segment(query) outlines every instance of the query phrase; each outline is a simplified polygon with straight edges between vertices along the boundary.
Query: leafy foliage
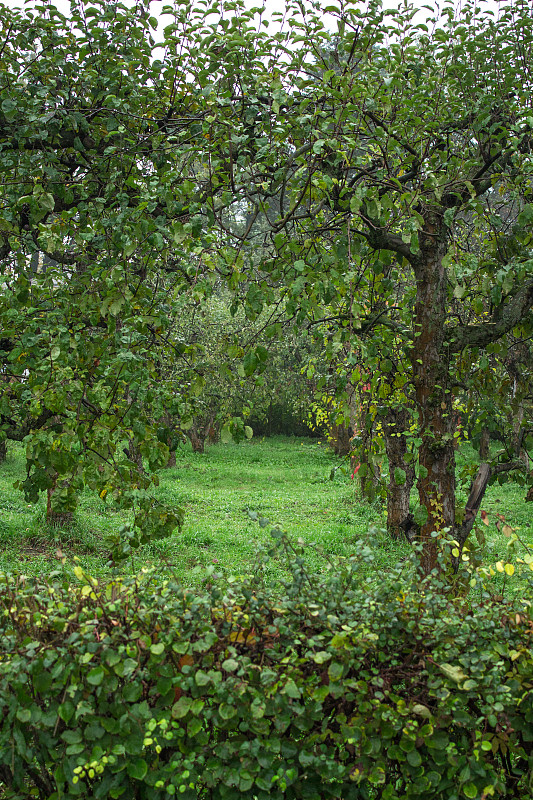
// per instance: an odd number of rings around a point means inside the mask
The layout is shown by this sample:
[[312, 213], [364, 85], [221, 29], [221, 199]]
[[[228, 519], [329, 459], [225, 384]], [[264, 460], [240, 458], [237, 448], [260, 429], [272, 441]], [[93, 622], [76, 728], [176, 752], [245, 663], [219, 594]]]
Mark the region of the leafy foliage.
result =
[[286, 551], [288, 576], [281, 591], [265, 585], [258, 568], [253, 588], [247, 579], [219, 589], [213, 569], [207, 575], [204, 593], [194, 594], [172, 580], [158, 582], [149, 573], [100, 585], [76, 566], [77, 584], [65, 585], [52, 575], [47, 583], [2, 575], [0, 602], [2, 645], [0, 667], [0, 780], [6, 800], [38, 794], [41, 798], [164, 798], [178, 793], [186, 798], [309, 798], [471, 798], [531, 796], [533, 761], [533, 676], [531, 603], [515, 608], [482, 602], [468, 607], [425, 586], [421, 592], [416, 573], [394, 571], [377, 586], [359, 578], [359, 564], [373, 560], [371, 549], [361, 544], [358, 555], [321, 577], [309, 575], [304, 554], [273, 530], [274, 543], [259, 565]]

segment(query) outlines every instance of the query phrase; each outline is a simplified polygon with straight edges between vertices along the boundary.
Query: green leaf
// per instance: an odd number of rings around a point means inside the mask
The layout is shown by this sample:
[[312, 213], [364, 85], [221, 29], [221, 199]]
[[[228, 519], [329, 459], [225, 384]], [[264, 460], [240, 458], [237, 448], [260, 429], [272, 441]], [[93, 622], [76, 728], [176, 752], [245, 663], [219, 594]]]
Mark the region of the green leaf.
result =
[[312, 655], [313, 660], [318, 664], [322, 664], [331, 659], [331, 654], [326, 651], [320, 651]]
[[431, 714], [430, 709], [426, 706], [422, 704], [415, 704], [412, 709], [414, 714], [426, 718], [430, 718]]
[[421, 526], [425, 524], [429, 517], [428, 511], [425, 506], [419, 506], [415, 509], [413, 517], [416, 523]]
[[457, 683], [461, 683], [463, 681], [467, 679], [467, 675], [465, 674], [460, 666], [446, 663], [438, 665], [442, 672], [451, 680]]
[[190, 710], [192, 702], [192, 699], [186, 696], [182, 696], [172, 707], [171, 713], [173, 718], [178, 719], [182, 718], [187, 715]]
[[331, 682], [335, 682], [340, 680], [344, 672], [344, 668], [342, 664], [337, 662], [330, 663], [328, 670], [328, 676]]
[[90, 670], [87, 676], [87, 682], [92, 685], [97, 686], [101, 684], [105, 675], [105, 671], [101, 664]]
[[466, 797], [472, 799], [478, 797], [478, 789], [474, 783], [468, 783], [461, 788]]
[[58, 706], [58, 714], [61, 719], [65, 722], [69, 722], [75, 711], [75, 706], [71, 701], [67, 700]]
[[226, 703], [222, 703], [219, 707], [218, 711], [221, 718], [225, 720], [228, 720], [232, 718], [237, 714], [237, 710], [233, 705]]
[[132, 682], [125, 685], [122, 691], [122, 695], [125, 701], [130, 703], [137, 702], [140, 698], [142, 694], [142, 684], [139, 680]]
[[291, 679], [287, 681], [284, 687], [283, 692], [293, 699], [299, 699], [301, 695], [300, 691], [294, 680]]
[[533, 222], [533, 204], [526, 204], [523, 209], [518, 216], [518, 225], [522, 227], [526, 227]]
[[16, 108], [16, 106], [15, 102], [9, 99], [4, 99], [1, 104], [2, 110], [5, 114], [8, 114]]
[[202, 729], [202, 721], [199, 717], [195, 717], [190, 719], [187, 725], [187, 733], [192, 737], [196, 736]]
[[148, 766], [146, 761], [141, 758], [128, 760], [126, 769], [129, 776], [137, 780], [143, 780], [148, 772]]
[[151, 653], [156, 656], [160, 655], [164, 652], [165, 648], [165, 647], [164, 643], [160, 642], [151, 645], [150, 650]]
[[195, 674], [195, 683], [199, 686], [205, 686], [210, 682], [210, 678], [208, 674], [201, 670], [198, 670]]
[[259, 360], [255, 353], [256, 352], [248, 352], [245, 356], [243, 362], [244, 372], [247, 377], [251, 376], [256, 369], [259, 365]]
[[37, 196], [38, 206], [48, 212], [54, 211], [55, 206], [55, 201], [53, 195], [47, 192], [43, 192]]
[[397, 467], [394, 470], [394, 480], [397, 485], [402, 486], [406, 483], [406, 471], [401, 468]]

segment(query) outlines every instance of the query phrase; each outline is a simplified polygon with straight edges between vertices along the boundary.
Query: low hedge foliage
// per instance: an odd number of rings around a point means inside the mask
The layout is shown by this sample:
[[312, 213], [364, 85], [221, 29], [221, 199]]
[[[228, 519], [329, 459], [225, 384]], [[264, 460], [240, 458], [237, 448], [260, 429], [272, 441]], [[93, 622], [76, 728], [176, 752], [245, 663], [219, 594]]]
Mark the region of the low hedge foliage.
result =
[[[189, 592], [172, 579], [161, 582], [149, 574], [99, 584], [76, 567], [77, 583], [69, 586], [58, 573], [46, 581], [0, 576], [0, 797], [11, 800], [37, 797], [58, 800], [80, 798], [229, 799], [422, 798], [436, 799], [532, 797], [533, 737], [533, 627], [529, 604], [519, 609], [453, 600], [394, 571], [377, 585], [361, 578], [360, 561], [373, 558], [364, 546], [359, 555], [319, 576], [308, 575], [303, 553], [293, 551], [283, 591], [265, 585], [260, 568], [253, 581], [239, 580], [219, 588], [216, 574], [207, 577], [203, 594]], [[282, 538], [270, 556], [292, 548]]]

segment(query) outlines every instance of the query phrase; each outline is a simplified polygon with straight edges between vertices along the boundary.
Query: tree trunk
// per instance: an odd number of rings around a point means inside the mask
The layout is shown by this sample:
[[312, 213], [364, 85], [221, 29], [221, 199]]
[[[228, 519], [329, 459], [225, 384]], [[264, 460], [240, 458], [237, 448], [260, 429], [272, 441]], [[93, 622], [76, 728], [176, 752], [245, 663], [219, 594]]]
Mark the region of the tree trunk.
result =
[[143, 459], [139, 447], [135, 443], [133, 439], [130, 439], [129, 448], [129, 459], [135, 463], [138, 468], [140, 472], [144, 472]]
[[[58, 488], [58, 477], [56, 474], [52, 487], [47, 489], [47, 503], [46, 520], [48, 525], [55, 528], [63, 528], [68, 527], [73, 524], [74, 514], [73, 510], [65, 509], [57, 510], [53, 508], [53, 496]], [[64, 480], [61, 484], [61, 488], [68, 486], [68, 482]]]
[[[409, 507], [410, 493], [415, 477], [414, 462], [406, 463], [405, 458], [408, 451], [406, 437], [401, 433], [407, 429], [409, 422], [409, 414], [407, 409], [389, 408], [387, 415], [382, 421], [383, 425], [386, 453], [389, 465], [389, 482], [387, 492], [387, 530], [393, 538], [403, 538], [405, 532], [403, 528], [409, 514]], [[397, 483], [395, 474], [396, 470], [402, 470], [405, 475], [405, 481]]]
[[530, 461], [528, 453], [523, 447], [524, 432], [523, 427], [525, 412], [524, 404], [520, 403], [516, 414], [515, 415], [513, 425], [513, 450], [516, 458], [520, 460], [528, 472], [530, 467]]
[[453, 444], [454, 420], [450, 382], [450, 358], [444, 343], [447, 293], [447, 277], [442, 261], [447, 251], [446, 228], [436, 215], [428, 214], [423, 229], [420, 233], [420, 253], [413, 263], [416, 280], [416, 297], [411, 362], [416, 405], [419, 421], [419, 436], [422, 440], [419, 452], [419, 472], [418, 489], [420, 505], [427, 510], [427, 519], [420, 527], [419, 540], [423, 546], [421, 567], [427, 575], [437, 564], [438, 544], [432, 533], [447, 527], [453, 528], [455, 523], [455, 453]]
[[479, 448], [479, 456], [482, 461], [486, 461], [489, 457], [490, 443], [490, 435], [489, 428], [485, 425], [482, 429]]
[[371, 457], [371, 452], [373, 429], [372, 421], [367, 424], [367, 407], [371, 402], [370, 397], [366, 404], [361, 404], [359, 426], [361, 442], [360, 449], [360, 461], [359, 472], [361, 497], [370, 502], [375, 498], [380, 479], [379, 469]]
[[193, 452], [196, 453], [203, 454], [205, 450], [205, 442], [204, 438], [199, 435], [195, 425], [187, 431], [187, 435], [191, 443]]
[[335, 454], [340, 457], [345, 457], [351, 452], [351, 439], [352, 433], [349, 427], [343, 423], [339, 424], [334, 423], [329, 426], [328, 435], [330, 445], [333, 449]]
[[0, 463], [2, 463], [6, 460], [7, 454], [7, 441], [2, 441], [4, 442], [0, 442]]

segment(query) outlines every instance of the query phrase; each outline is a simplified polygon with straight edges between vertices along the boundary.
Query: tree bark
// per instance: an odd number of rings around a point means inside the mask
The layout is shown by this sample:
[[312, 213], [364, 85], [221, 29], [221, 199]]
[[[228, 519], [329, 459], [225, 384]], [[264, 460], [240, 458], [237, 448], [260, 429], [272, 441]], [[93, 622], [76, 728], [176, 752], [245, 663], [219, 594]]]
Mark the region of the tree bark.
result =
[[490, 435], [489, 428], [485, 425], [482, 429], [479, 448], [479, 456], [482, 461], [486, 461], [488, 459], [490, 450]]
[[135, 463], [140, 472], [144, 472], [143, 459], [139, 447], [135, 443], [133, 438], [131, 438], [129, 446], [129, 459]]
[[361, 497], [371, 502], [375, 498], [380, 478], [378, 468], [371, 457], [371, 447], [373, 431], [373, 427], [372, 423], [367, 424], [367, 410], [370, 400], [365, 404], [361, 404], [359, 426], [361, 442], [360, 449], [360, 487]]
[[445, 341], [445, 330], [447, 287], [447, 274], [442, 262], [447, 250], [447, 230], [438, 215], [428, 213], [420, 237], [420, 255], [413, 260], [416, 282], [416, 297], [411, 362], [416, 405], [419, 421], [419, 434], [422, 441], [419, 451], [419, 472], [418, 489], [420, 505], [427, 510], [427, 520], [420, 527], [419, 539], [423, 546], [421, 567], [424, 573], [429, 574], [437, 565], [438, 544], [432, 533], [448, 527], [453, 529], [455, 521], [455, 453], [453, 444], [454, 420], [450, 382], [450, 358]]
[[192, 446], [193, 452], [201, 454], [205, 453], [205, 444], [208, 440], [212, 442], [216, 439], [217, 433], [214, 424], [216, 412], [212, 411], [201, 423], [196, 423], [186, 432]]
[[328, 435], [330, 445], [334, 451], [335, 455], [342, 457], [347, 456], [351, 450], [351, 442], [352, 432], [348, 426], [343, 423], [339, 424], [334, 423], [329, 426]]
[[195, 425], [187, 431], [187, 435], [191, 443], [193, 452], [196, 453], [203, 454], [205, 451], [205, 439], [200, 436]]
[[[410, 493], [415, 477], [415, 468], [412, 462], [406, 464], [405, 457], [408, 451], [406, 436], [402, 432], [406, 430], [409, 423], [409, 412], [405, 409], [390, 408], [386, 416], [382, 421], [384, 434], [386, 453], [389, 465], [389, 482], [387, 492], [387, 529], [392, 538], [402, 538], [405, 532], [403, 526], [409, 515], [409, 507]], [[403, 484], [395, 482], [395, 472], [399, 468], [405, 473], [405, 480]]]

